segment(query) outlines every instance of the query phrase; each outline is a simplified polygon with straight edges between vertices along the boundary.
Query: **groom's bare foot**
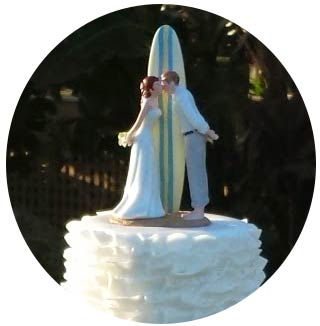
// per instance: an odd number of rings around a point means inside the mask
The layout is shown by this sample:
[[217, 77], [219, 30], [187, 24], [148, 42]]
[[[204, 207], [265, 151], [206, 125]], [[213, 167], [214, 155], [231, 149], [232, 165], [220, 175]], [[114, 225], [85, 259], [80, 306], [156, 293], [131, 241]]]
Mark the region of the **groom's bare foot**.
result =
[[203, 219], [204, 217], [204, 209], [202, 208], [195, 208], [193, 211], [187, 214], [183, 214], [182, 217], [185, 220], [196, 220]]

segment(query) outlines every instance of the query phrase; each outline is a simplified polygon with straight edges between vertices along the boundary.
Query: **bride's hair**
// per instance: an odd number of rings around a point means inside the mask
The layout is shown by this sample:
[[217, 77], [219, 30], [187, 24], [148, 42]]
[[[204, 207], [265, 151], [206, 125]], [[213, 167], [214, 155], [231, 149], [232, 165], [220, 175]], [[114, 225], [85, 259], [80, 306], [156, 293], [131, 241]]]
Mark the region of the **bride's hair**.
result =
[[160, 81], [159, 80], [159, 78], [154, 76], [148, 76], [144, 78], [140, 85], [141, 95], [142, 97], [146, 97], [146, 98], [151, 96], [151, 94], [150, 90], [154, 88], [153, 87], [154, 82]]

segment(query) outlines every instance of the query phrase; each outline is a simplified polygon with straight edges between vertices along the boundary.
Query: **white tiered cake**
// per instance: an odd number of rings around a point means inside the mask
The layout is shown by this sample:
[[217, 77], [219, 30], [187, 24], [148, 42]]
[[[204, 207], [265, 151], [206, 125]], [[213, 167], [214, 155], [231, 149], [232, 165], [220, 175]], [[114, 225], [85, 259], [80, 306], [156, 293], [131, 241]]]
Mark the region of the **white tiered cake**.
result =
[[64, 236], [69, 246], [64, 253], [66, 271], [62, 285], [69, 290], [79, 294], [98, 308], [120, 318], [149, 323], [168, 323], [189, 321], [213, 314], [225, 309], [240, 301], [258, 288], [266, 277], [263, 271], [267, 261], [260, 256], [260, 230], [254, 225], [247, 222], [223, 216], [204, 214], [212, 222], [209, 226], [194, 228], [177, 228], [126, 226], [109, 223], [105, 217], [97, 216], [85, 216], [79, 221], [72, 221], [67, 224], [68, 233]]

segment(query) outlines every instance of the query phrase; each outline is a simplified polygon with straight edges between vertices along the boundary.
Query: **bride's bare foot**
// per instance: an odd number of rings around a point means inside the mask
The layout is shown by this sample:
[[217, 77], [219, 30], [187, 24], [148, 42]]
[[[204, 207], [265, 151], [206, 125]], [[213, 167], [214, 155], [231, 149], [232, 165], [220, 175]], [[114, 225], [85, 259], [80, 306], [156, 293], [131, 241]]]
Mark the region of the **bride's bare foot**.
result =
[[182, 218], [185, 220], [196, 220], [203, 219], [204, 217], [204, 208], [195, 208], [192, 212], [185, 214], [182, 215]]

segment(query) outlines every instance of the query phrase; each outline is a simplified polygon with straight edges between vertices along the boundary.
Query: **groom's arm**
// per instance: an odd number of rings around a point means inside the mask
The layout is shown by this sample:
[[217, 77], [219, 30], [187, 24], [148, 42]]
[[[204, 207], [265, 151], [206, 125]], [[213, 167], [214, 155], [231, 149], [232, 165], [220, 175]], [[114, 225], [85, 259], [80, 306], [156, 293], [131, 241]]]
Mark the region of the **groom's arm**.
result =
[[208, 124], [198, 110], [192, 98], [192, 95], [190, 94], [191, 98], [187, 92], [177, 95], [175, 100], [178, 100], [179, 105], [182, 112], [188, 121], [192, 126], [193, 128], [198, 130], [201, 134], [207, 134], [207, 133], [210, 129], [209, 125]]

